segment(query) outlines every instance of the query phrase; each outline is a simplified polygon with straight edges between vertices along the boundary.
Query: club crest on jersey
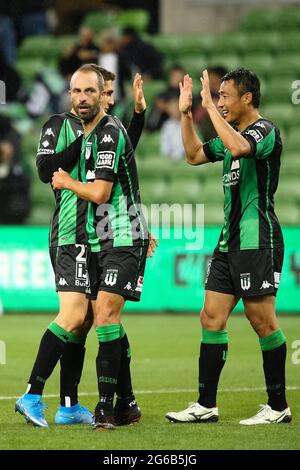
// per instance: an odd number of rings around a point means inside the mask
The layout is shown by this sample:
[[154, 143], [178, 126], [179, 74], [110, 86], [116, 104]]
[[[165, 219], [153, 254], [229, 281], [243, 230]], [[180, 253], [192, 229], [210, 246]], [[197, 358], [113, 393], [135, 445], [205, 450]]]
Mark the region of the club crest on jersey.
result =
[[107, 269], [105, 278], [104, 279], [104, 283], [108, 286], [113, 286], [115, 285], [117, 281], [118, 271], [117, 269]]
[[91, 154], [91, 149], [92, 145], [93, 144], [89, 143], [86, 145], [85, 152], [85, 159], [88, 160], [90, 158]]
[[142, 292], [143, 285], [144, 279], [144, 277], [143, 276], [139, 276], [137, 283], [137, 285], [135, 291]]
[[249, 290], [251, 286], [251, 277], [250, 273], [242, 273], [241, 275], [240, 273], [241, 287], [244, 291], [246, 290]]
[[104, 168], [113, 169], [115, 161], [116, 153], [111, 151], [101, 151], [97, 153], [97, 157], [96, 168]]
[[105, 143], [114, 143], [114, 141], [110, 134], [105, 134], [100, 143], [100, 144]]

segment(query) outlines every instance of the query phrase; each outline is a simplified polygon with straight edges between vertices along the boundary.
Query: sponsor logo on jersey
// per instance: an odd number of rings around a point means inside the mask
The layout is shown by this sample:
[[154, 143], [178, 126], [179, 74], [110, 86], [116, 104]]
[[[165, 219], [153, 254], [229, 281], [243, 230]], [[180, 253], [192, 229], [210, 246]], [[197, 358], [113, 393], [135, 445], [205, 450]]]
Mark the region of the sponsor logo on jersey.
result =
[[51, 136], [51, 134], [54, 138], [54, 133], [52, 129], [53, 128], [47, 128], [47, 129], [44, 135], [47, 136], [45, 135]]
[[233, 159], [232, 162], [231, 167], [231, 171], [223, 175], [223, 185], [226, 186], [232, 186], [238, 184], [239, 180], [240, 172], [240, 163], [239, 159]]
[[45, 148], [49, 147], [50, 144], [48, 140], [46, 140], [42, 142], [42, 146]]
[[257, 143], [263, 140], [263, 136], [261, 132], [257, 129], [250, 129], [244, 133], [246, 134], [244, 135], [249, 135], [254, 138], [254, 139]]
[[118, 271], [117, 269], [107, 269], [105, 278], [104, 279], [104, 283], [108, 286], [113, 286], [115, 285], [117, 281]]
[[100, 143], [100, 144], [105, 143], [114, 143], [114, 141], [110, 134], [105, 134]]
[[58, 285], [61, 286], [68, 286], [68, 284], [66, 280], [64, 279], [66, 278], [61, 277], [59, 280]]
[[261, 287], [260, 286], [260, 290], [264, 289], [268, 289], [269, 287], [273, 287], [273, 284], [271, 284], [266, 280], [264, 280]]
[[241, 288], [244, 290], [249, 290], [251, 286], [251, 274], [249, 273], [242, 273], [240, 274]]
[[135, 290], [139, 292], [143, 292], [142, 291], [143, 286], [144, 278], [143, 276], [139, 276], [137, 283], [136, 289]]
[[39, 148], [37, 154], [39, 155], [43, 155], [54, 154], [54, 150], [52, 149], [47, 149]]
[[111, 151], [101, 151], [97, 153], [97, 157], [96, 168], [104, 168], [113, 169], [115, 161], [116, 153]]
[[281, 272], [274, 272], [274, 284], [275, 288], [278, 288], [279, 286], [281, 276]]

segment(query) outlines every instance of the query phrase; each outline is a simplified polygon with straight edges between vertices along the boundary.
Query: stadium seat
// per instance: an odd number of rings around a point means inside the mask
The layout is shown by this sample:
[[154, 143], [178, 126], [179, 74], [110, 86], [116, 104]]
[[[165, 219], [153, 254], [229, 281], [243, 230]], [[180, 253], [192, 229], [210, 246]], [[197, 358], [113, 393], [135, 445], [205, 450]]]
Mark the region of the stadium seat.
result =
[[208, 56], [207, 60], [208, 66], [212, 67], [213, 66], [222, 66], [226, 68], [227, 70], [231, 70], [236, 68], [240, 66], [240, 60], [238, 56], [233, 54], [224, 54], [216, 55], [218, 54], [213, 54], [209, 56]]
[[294, 53], [288, 54], [282, 54], [277, 57], [271, 72], [272, 74], [272, 78], [278, 76], [283, 76], [294, 77], [294, 80], [298, 78], [300, 70], [299, 59], [299, 55]]
[[281, 40], [281, 37], [279, 33], [275, 31], [268, 31], [266, 28], [263, 32], [259, 31], [249, 31], [246, 36], [247, 46], [245, 50], [245, 55], [252, 54], [272, 54], [276, 53], [279, 44]]
[[271, 79], [266, 87], [263, 95], [264, 103], [287, 103], [291, 101], [291, 97], [293, 90], [291, 86], [293, 82], [291, 79], [282, 77], [283, 78], [277, 79], [278, 78]]
[[299, 225], [300, 221], [300, 205], [292, 201], [287, 202], [283, 201], [281, 203], [279, 195], [278, 197], [276, 192], [275, 197], [275, 211], [281, 224], [292, 225]]
[[244, 56], [241, 60], [241, 65], [255, 73], [260, 78], [268, 76], [273, 65], [273, 59], [271, 54], [264, 53], [258, 54], [251, 53]]
[[223, 34], [216, 37], [214, 43], [212, 52], [217, 55], [224, 54], [229, 55], [234, 54], [238, 54], [240, 55], [247, 51], [248, 43], [247, 34], [243, 32], [233, 32], [229, 34]]
[[280, 180], [276, 194], [276, 200], [280, 203], [290, 203], [288, 202], [300, 204], [300, 189], [299, 180], [294, 173], [294, 177], [284, 178], [283, 176]]
[[223, 205], [218, 204], [220, 203], [215, 203], [205, 202], [204, 205], [204, 222], [205, 226], [210, 225], [219, 225], [221, 230], [221, 227], [223, 223], [224, 218]]
[[294, 128], [290, 128], [288, 132], [285, 144], [285, 148], [286, 152], [296, 151], [298, 150], [299, 152], [300, 144], [300, 135], [299, 128], [297, 127], [292, 127]]
[[207, 68], [207, 60], [205, 56], [197, 55], [193, 55], [189, 56], [183, 56], [178, 59], [178, 62], [191, 77], [195, 80], [199, 79], [199, 78], [202, 74], [203, 70]]
[[37, 58], [33, 58], [31, 57], [27, 58], [23, 57], [25, 58], [19, 58], [16, 63], [16, 68], [19, 73], [20, 73], [22, 80], [27, 88], [28, 87], [29, 87], [33, 80], [36, 75], [41, 72], [44, 66], [45, 68], [45, 63], [43, 59]]
[[296, 174], [300, 175], [300, 164], [299, 153], [286, 150], [286, 146], [284, 145], [283, 149], [283, 154], [281, 160], [281, 166], [280, 175], [283, 177], [292, 177]]
[[294, 108], [292, 104], [277, 103], [275, 104], [269, 104], [263, 107], [261, 111], [263, 117], [270, 120], [280, 128], [282, 127], [288, 129], [293, 121], [294, 112]]
[[142, 32], [146, 31], [149, 23], [149, 13], [147, 10], [139, 9], [130, 9], [128, 10], [124, 10], [117, 13], [114, 23], [115, 26], [122, 28], [129, 26], [134, 28], [141, 33]]
[[105, 29], [113, 27], [115, 24], [116, 18], [117, 16], [115, 12], [110, 10], [105, 11], [93, 12], [92, 12], [85, 15], [85, 16], [82, 22], [82, 26], [85, 26], [91, 28], [97, 33], [102, 30]]
[[147, 103], [152, 104], [156, 95], [165, 90], [167, 85], [166, 86], [166, 82], [163, 80], [155, 80], [144, 83], [143, 87], [144, 93]]
[[258, 8], [252, 8], [242, 19], [240, 25], [241, 30], [250, 31], [259, 31], [272, 30], [277, 29], [277, 25], [278, 17], [273, 9], [267, 8], [268, 9]]
[[18, 50], [18, 58], [26, 58], [33, 57], [41, 60], [41, 56], [47, 63], [49, 60], [56, 59], [60, 55], [61, 51], [61, 44], [57, 41], [55, 37], [48, 35], [50, 36], [29, 36], [24, 39], [20, 46]]

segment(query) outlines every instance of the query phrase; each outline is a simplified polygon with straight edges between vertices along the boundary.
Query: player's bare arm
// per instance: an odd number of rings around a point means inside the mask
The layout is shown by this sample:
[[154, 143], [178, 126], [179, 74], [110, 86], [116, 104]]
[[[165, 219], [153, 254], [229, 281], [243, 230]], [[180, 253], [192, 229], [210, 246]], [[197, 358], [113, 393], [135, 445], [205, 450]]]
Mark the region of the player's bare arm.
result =
[[60, 171], [54, 172], [52, 180], [52, 185], [54, 189], [67, 189], [75, 193], [80, 198], [94, 203], [99, 205], [108, 201], [111, 193], [113, 182], [102, 180], [96, 180], [91, 183], [83, 183], [76, 180], [71, 177], [68, 173], [61, 169], [58, 170]]
[[192, 95], [193, 87], [192, 80], [189, 75], [185, 75], [182, 83], [179, 84], [180, 89], [179, 108], [181, 115], [181, 127], [182, 137], [186, 155], [187, 162], [192, 165], [200, 165], [209, 162], [203, 151], [203, 144], [199, 138], [194, 127], [191, 109], [192, 107]]
[[[251, 149], [249, 142], [226, 121], [219, 112], [212, 100], [209, 83], [209, 78], [207, 70], [205, 69], [201, 78], [202, 88], [201, 94], [202, 100], [202, 106], [206, 108], [212, 122], [217, 133], [226, 147], [234, 158], [238, 158], [250, 153]], [[222, 105], [222, 95], [218, 103]]]

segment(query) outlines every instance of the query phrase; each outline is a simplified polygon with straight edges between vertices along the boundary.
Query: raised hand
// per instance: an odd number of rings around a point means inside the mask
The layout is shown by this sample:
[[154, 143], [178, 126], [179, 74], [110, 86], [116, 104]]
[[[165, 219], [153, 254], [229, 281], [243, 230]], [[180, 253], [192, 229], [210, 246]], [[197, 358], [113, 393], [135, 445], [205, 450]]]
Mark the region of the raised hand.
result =
[[191, 111], [192, 103], [192, 97], [193, 85], [192, 80], [189, 75], [185, 75], [183, 79], [183, 83], [179, 83], [180, 92], [179, 101], [179, 108], [180, 112], [186, 114], [190, 112]]
[[146, 108], [146, 103], [143, 91], [143, 81], [141, 75], [138, 73], [136, 73], [133, 83], [133, 96], [135, 104], [135, 110], [138, 114], [139, 113], [143, 112]]
[[214, 105], [212, 99], [211, 95], [209, 82], [209, 78], [207, 70], [204, 70], [201, 78], [200, 78], [202, 85], [201, 98], [202, 96], [202, 105], [204, 108], [208, 108]]

